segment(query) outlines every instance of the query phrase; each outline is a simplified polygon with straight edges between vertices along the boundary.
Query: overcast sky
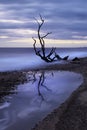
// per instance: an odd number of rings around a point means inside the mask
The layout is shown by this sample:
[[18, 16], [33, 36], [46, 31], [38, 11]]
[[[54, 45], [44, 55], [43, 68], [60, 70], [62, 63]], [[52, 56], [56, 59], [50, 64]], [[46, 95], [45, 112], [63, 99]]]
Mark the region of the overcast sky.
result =
[[[32, 46], [32, 37], [36, 37], [37, 31], [37, 23], [36, 23], [34, 18], [35, 18], [39, 19], [39, 15], [40, 13], [43, 17], [45, 21], [45, 23], [42, 29], [42, 33], [49, 32], [51, 31], [52, 33], [48, 38], [53, 40], [50, 40], [52, 45], [58, 45], [59, 45], [60, 47], [59, 42], [61, 43], [61, 39], [64, 43], [65, 44], [61, 44], [62, 46], [66, 46], [67, 45], [67, 41], [68, 39], [71, 43], [69, 44], [71, 44], [75, 43], [74, 46], [78, 44], [78, 46], [87, 46], [87, 0], [42, 0], [0, 0], [0, 47], [11, 47], [15, 46], [16, 47], [21, 46], [19, 47], [28, 46]], [[58, 43], [58, 44], [57, 44], [57, 40], [59, 40]], [[47, 45], [49, 42], [48, 40], [48, 42]], [[82, 45], [81, 43], [82, 40]], [[80, 41], [80, 45], [79, 43]]]

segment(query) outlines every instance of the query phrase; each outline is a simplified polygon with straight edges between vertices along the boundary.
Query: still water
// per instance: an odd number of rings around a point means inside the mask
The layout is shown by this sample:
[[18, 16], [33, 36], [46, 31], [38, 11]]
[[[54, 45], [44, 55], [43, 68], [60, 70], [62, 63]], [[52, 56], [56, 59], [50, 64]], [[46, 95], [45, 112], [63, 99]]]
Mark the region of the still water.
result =
[[10, 91], [11, 94], [4, 97], [2, 98], [4, 99], [2, 103], [0, 103], [0, 130], [29, 130], [37, 123], [42, 119], [49, 113], [54, 109], [57, 107], [67, 99], [73, 91], [77, 89], [82, 83], [83, 81], [83, 77], [79, 74], [73, 73], [75, 72], [63, 71], [44, 71], [40, 72], [27, 72], [26, 74], [28, 81], [27, 83], [21, 84], [13, 87], [15, 88], [11, 90]]

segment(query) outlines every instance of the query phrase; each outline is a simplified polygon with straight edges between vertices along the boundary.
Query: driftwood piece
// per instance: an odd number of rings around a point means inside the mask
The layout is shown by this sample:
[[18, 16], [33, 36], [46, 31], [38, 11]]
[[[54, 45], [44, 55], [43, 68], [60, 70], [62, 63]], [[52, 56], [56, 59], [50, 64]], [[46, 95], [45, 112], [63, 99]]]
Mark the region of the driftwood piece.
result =
[[70, 56], [66, 56], [62, 59], [64, 60], [68, 60], [68, 57]]
[[73, 60], [72, 58], [72, 61], [79, 61], [81, 60], [77, 57], [76, 56]]
[[77, 57], [76, 57], [72, 59], [71, 63], [76, 64], [80, 64], [80, 59]]

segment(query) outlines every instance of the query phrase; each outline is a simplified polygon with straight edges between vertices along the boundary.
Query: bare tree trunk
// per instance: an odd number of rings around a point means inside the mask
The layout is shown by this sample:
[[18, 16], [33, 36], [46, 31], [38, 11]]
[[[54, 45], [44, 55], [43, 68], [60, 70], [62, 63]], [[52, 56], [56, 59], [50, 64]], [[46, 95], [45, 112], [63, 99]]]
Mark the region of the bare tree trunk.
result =
[[34, 20], [36, 20], [38, 24], [38, 28], [37, 33], [38, 31], [38, 37], [40, 46], [41, 46], [39, 50], [36, 48], [36, 44], [37, 42], [35, 38], [33, 38], [34, 42], [33, 46], [34, 48], [34, 50], [37, 56], [38, 56], [43, 60], [46, 62], [51, 62], [63, 59], [55, 52], [56, 48], [51, 48], [50, 52], [48, 52], [50, 53], [46, 55], [45, 44], [44, 38], [45, 38], [50, 34], [52, 33], [50, 32], [49, 32], [44, 35], [42, 37], [40, 33], [41, 29], [42, 25], [43, 27], [44, 21], [44, 20], [40, 14], [40, 18], [41, 22], [40, 22], [36, 19]]

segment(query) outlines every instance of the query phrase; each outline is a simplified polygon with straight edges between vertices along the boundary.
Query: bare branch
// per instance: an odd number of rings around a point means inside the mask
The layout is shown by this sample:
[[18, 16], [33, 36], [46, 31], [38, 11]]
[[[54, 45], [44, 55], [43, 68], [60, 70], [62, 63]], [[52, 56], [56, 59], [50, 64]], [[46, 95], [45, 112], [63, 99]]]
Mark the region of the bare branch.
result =
[[35, 20], [37, 21], [38, 25], [38, 30], [37, 30], [39, 42], [40, 46], [41, 46], [39, 50], [36, 48], [36, 42], [37, 42], [33, 37], [34, 43], [35, 44], [33, 44], [36, 55], [37, 55], [42, 59], [47, 62], [51, 62], [55, 61], [59, 59], [59, 55], [57, 55], [55, 51], [56, 49], [57, 48], [52, 48], [49, 53], [50, 54], [46, 55], [45, 43], [44, 38], [45, 38], [50, 34], [53, 32], [49, 32], [42, 36], [41, 35], [40, 30], [41, 32], [41, 27], [43, 26], [44, 22], [44, 20], [41, 15], [39, 15], [40, 17], [40, 23], [36, 18]]
[[35, 21], [39, 24], [37, 25], [40, 25], [39, 21], [35, 18], [34, 17]]
[[53, 32], [48, 32], [47, 34], [41, 37], [41, 38], [45, 38], [46, 37]]
[[40, 54], [41, 50], [37, 50], [36, 47], [36, 41], [33, 37], [32, 39], [34, 40], [34, 45], [33, 43], [34, 50], [36, 54], [37, 55], [41, 57], [42, 59], [42, 55]]
[[34, 42], [33, 46], [36, 54], [37, 54], [37, 50], [35, 44], [36, 46], [36, 41], [33, 37], [31, 38], [35, 41]]
[[42, 14], [39, 14], [41, 21], [44, 22], [44, 20], [41, 15]]
[[50, 52], [47, 56], [48, 57], [49, 57], [55, 52], [56, 48], [52, 48]]

